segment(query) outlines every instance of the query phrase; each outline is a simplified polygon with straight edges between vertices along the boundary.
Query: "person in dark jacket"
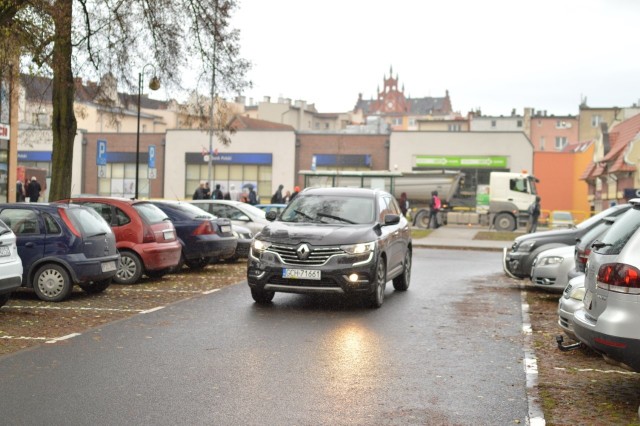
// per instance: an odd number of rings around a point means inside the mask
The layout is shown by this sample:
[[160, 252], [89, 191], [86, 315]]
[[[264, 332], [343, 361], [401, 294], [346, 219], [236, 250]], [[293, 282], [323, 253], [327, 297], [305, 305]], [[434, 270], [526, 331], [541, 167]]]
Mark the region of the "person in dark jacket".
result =
[[402, 214], [402, 215], [406, 217], [409, 206], [409, 202], [408, 201], [406, 192], [402, 192], [399, 200], [399, 204]]
[[300, 187], [299, 186], [295, 186], [294, 188], [294, 192], [291, 195], [288, 201], [290, 202], [291, 201], [297, 196], [300, 191]]
[[280, 204], [284, 203], [284, 198], [282, 192], [282, 191], [284, 187], [281, 183], [277, 190], [273, 195], [271, 199], [271, 203], [274, 204]]
[[205, 181], [201, 181], [198, 187], [195, 191], [192, 197], [195, 200], [205, 199], [206, 192], [205, 187]]
[[221, 186], [220, 184], [216, 184], [215, 188], [212, 195], [212, 199], [223, 199], [224, 197], [223, 193], [221, 190]]
[[34, 175], [31, 179], [30, 183], [28, 184], [26, 194], [29, 199], [30, 202], [37, 202], [40, 196], [41, 189], [41, 185], [40, 184], [35, 176]]
[[21, 180], [17, 180], [16, 183], [16, 202], [23, 202], [25, 201], [26, 193], [25, 188]]
[[529, 208], [529, 220], [527, 233], [531, 233], [536, 232], [537, 229], [538, 219], [540, 215], [540, 204], [541, 198], [538, 196], [536, 196], [536, 199]]

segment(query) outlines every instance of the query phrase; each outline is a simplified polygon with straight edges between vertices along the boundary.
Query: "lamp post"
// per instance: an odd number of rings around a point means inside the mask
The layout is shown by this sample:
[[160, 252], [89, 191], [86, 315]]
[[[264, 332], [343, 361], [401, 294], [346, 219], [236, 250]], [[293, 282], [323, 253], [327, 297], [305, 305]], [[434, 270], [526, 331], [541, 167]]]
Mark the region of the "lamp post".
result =
[[154, 91], [160, 89], [160, 81], [155, 74], [156, 68], [151, 64], [146, 64], [143, 68], [139, 75], [138, 97], [137, 102], [137, 121], [136, 144], [136, 158], [135, 181], [135, 194], [134, 199], [138, 199], [139, 193], [139, 166], [140, 144], [140, 124], [141, 102], [143, 80], [143, 76], [146, 68], [149, 66], [154, 69], [154, 76], [150, 79], [149, 88]]

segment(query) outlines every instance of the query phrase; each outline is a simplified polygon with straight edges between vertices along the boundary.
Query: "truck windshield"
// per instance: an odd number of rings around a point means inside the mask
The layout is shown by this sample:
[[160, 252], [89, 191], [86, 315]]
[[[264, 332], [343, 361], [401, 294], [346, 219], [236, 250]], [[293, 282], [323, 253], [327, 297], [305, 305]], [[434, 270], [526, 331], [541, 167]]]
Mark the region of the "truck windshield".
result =
[[529, 192], [534, 195], [537, 195], [536, 179], [532, 177], [529, 177], [528, 179], [530, 190]]

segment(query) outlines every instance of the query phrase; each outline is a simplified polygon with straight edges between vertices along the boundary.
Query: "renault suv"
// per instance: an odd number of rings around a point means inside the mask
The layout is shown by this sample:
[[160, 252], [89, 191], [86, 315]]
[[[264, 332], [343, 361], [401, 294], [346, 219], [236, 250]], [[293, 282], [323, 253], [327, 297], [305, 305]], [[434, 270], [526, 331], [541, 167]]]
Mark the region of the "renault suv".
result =
[[110, 285], [116, 273], [119, 257], [116, 249], [115, 236], [105, 221], [93, 211], [81, 206], [51, 203], [10, 203], [0, 205], [0, 219], [15, 232], [17, 249], [23, 268], [22, 287], [32, 288], [41, 300], [55, 302], [64, 300], [70, 295], [73, 285], [78, 284], [86, 293], [100, 293]]
[[266, 215], [270, 223], [254, 238], [249, 255], [247, 277], [253, 299], [258, 303], [269, 303], [277, 292], [300, 293], [330, 293], [362, 297], [374, 308], [380, 307], [383, 303], [387, 281], [392, 279], [395, 290], [405, 291], [409, 288], [412, 259], [412, 242], [409, 226], [393, 196], [381, 190], [354, 188], [310, 188], [301, 192], [279, 216], [274, 210]]
[[592, 244], [587, 264], [585, 278], [585, 294], [583, 300], [583, 306], [574, 313], [574, 332], [580, 341], [603, 355], [607, 361], [640, 373], [640, 295], [640, 259], [637, 255], [640, 251], [640, 198], [631, 200], [632, 209], [617, 219], [611, 226], [606, 234]]
[[182, 247], [177, 237], [175, 228], [168, 216], [161, 210], [150, 202], [114, 197], [83, 197], [63, 201], [79, 204], [91, 208], [101, 215], [111, 227], [116, 237], [117, 248], [121, 256], [121, 260], [114, 281], [120, 284], [132, 284], [137, 282], [143, 274], [154, 278], [163, 276], [176, 268], [180, 262]]

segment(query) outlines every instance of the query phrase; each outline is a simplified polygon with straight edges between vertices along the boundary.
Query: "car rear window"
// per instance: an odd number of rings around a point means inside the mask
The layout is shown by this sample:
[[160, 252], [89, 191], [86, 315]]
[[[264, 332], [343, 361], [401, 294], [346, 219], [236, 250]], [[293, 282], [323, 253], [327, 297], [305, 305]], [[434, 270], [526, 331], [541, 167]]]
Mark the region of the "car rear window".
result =
[[79, 208], [67, 209], [67, 214], [75, 227], [85, 236], [91, 236], [112, 233], [111, 228], [99, 213], [92, 209], [93, 208]]
[[134, 208], [147, 223], [152, 225], [159, 223], [169, 219], [167, 215], [160, 209], [156, 206], [150, 203], [137, 203], [132, 205]]
[[165, 205], [172, 209], [182, 212], [188, 215], [193, 218], [211, 219], [216, 218], [211, 214], [206, 212], [200, 208], [188, 203], [167, 203]]
[[627, 242], [640, 226], [640, 208], [632, 208], [622, 215], [612, 224], [607, 233], [603, 235], [600, 241], [603, 245], [602, 247], [594, 250], [600, 254], [615, 255], [619, 254]]

